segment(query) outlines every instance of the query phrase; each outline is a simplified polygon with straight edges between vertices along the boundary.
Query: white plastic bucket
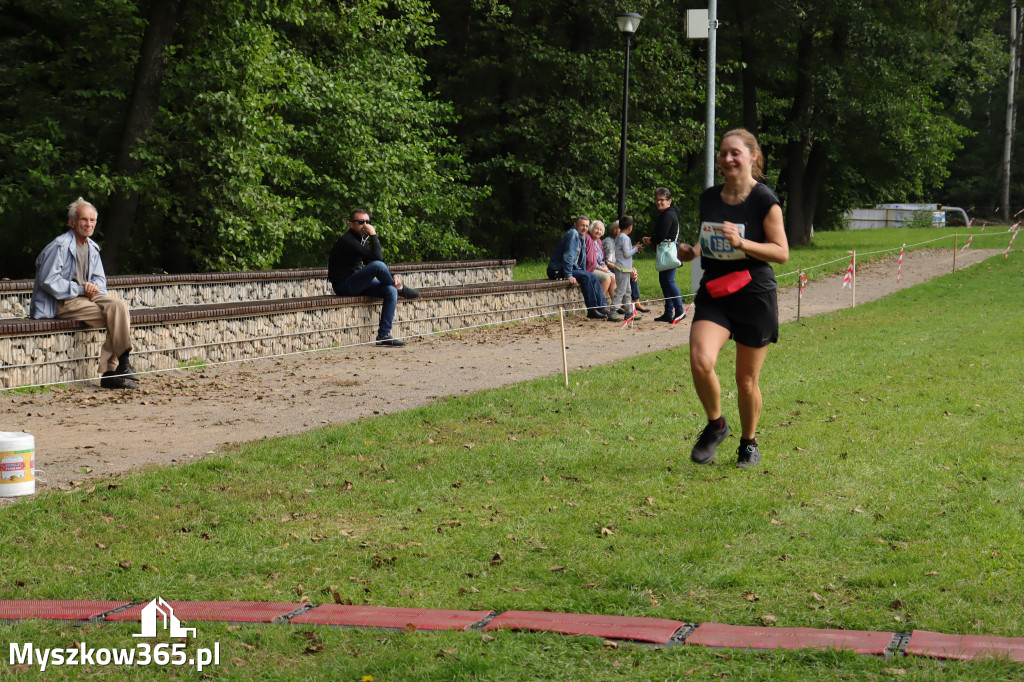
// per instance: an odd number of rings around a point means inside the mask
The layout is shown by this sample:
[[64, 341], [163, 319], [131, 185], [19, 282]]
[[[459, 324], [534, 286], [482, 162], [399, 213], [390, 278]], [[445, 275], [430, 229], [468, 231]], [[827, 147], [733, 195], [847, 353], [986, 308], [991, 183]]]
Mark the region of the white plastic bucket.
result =
[[35, 443], [32, 435], [21, 432], [0, 432], [0, 497], [9, 497], [34, 494], [35, 490]]

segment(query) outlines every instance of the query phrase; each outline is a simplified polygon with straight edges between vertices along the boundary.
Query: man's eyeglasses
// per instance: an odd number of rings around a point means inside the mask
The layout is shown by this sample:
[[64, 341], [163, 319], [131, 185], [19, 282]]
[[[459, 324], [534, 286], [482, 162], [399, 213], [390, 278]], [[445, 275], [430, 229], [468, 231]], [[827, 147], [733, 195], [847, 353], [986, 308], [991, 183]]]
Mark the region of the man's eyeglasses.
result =
[[361, 219], [354, 219], [349, 221], [352, 223], [359, 224], [359, 225], [368, 224], [370, 223], [370, 220], [366, 219], [367, 220]]

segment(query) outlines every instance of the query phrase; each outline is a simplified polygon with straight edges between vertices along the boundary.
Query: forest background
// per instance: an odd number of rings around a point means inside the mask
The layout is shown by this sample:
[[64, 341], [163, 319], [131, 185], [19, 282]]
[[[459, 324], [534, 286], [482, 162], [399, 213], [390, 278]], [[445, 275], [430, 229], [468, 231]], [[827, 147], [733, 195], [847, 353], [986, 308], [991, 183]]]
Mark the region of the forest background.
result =
[[[471, 257], [529, 258], [545, 253], [579, 213], [611, 221], [617, 206], [624, 44], [614, 16], [628, 10], [644, 15], [631, 47], [628, 207], [644, 233], [651, 217], [653, 189], [671, 187], [691, 238], [696, 226], [696, 199], [702, 189], [708, 41], [686, 39], [686, 10], [707, 7], [698, 1], [514, 0], [0, 0], [0, 277], [31, 277], [37, 252], [65, 228], [64, 206], [81, 194], [100, 208], [100, 242], [108, 274], [254, 269], [321, 265], [352, 208], [368, 209], [381, 230], [387, 258], [393, 262]], [[722, 0], [718, 5], [717, 130], [743, 126], [758, 134], [767, 158], [768, 181], [783, 200], [790, 242], [807, 244], [812, 229], [840, 229], [847, 208], [886, 201], [927, 201], [963, 206], [982, 219], [998, 209], [1009, 78], [1010, 3], [991, 0]], [[1024, 186], [1015, 182], [1010, 195], [1020, 200]]]

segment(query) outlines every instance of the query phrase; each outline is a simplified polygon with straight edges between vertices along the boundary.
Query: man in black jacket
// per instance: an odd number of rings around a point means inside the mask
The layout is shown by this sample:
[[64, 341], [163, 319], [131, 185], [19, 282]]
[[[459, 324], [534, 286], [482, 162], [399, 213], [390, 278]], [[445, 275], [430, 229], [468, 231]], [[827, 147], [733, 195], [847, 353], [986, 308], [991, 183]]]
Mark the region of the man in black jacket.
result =
[[387, 265], [383, 261], [383, 254], [379, 239], [366, 211], [358, 210], [352, 212], [349, 221], [349, 230], [337, 240], [330, 254], [328, 272], [328, 278], [336, 294], [340, 296], [352, 296], [365, 295], [384, 299], [377, 336], [376, 346], [404, 347], [405, 342], [391, 337], [392, 323], [398, 297], [414, 299], [420, 296], [418, 291], [402, 283], [399, 277], [391, 275]]

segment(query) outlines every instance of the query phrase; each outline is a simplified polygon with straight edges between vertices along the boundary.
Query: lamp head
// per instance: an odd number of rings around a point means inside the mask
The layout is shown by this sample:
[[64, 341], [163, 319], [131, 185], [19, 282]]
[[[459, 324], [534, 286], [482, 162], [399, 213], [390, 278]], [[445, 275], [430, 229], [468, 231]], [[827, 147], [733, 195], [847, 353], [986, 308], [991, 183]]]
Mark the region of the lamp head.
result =
[[632, 36], [636, 31], [642, 17], [639, 13], [630, 12], [628, 13], [621, 13], [617, 15], [616, 19], [620, 32], [626, 37]]

